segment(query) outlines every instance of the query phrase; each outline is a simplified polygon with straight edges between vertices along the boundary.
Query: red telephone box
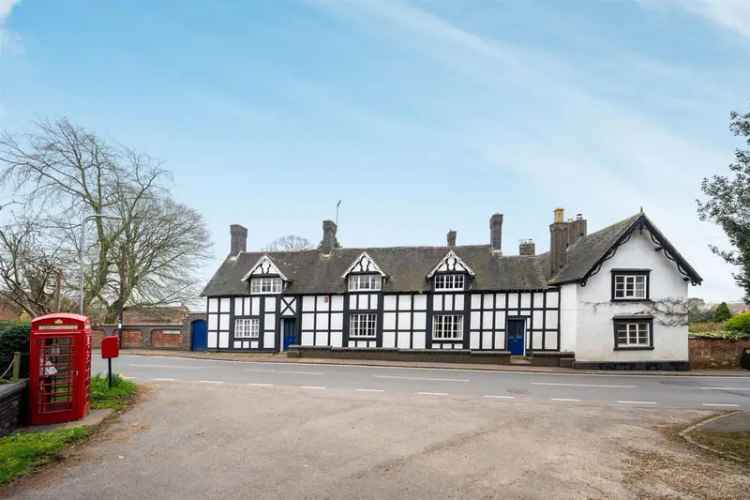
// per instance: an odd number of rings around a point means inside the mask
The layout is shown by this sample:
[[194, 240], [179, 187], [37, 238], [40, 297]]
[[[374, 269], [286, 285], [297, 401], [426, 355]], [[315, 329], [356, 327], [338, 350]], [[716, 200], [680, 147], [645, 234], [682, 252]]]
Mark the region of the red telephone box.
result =
[[91, 329], [88, 317], [74, 314], [59, 313], [38, 317], [32, 320], [30, 339], [30, 356], [29, 360], [30, 382], [30, 395], [29, 399], [31, 424], [36, 425], [62, 422], [81, 419], [88, 413], [91, 357]]

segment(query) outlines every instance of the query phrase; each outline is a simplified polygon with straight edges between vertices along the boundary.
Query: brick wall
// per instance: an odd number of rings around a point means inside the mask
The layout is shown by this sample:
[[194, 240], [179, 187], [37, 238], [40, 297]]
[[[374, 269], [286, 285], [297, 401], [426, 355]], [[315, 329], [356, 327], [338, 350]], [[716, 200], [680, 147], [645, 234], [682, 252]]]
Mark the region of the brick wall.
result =
[[715, 368], [736, 368], [740, 367], [740, 358], [745, 349], [750, 349], [750, 339], [736, 341], [723, 339], [718, 339], [699, 337], [689, 337], [689, 352], [690, 366], [692, 369]]
[[143, 332], [139, 330], [125, 330], [122, 332], [121, 343], [121, 348], [139, 348], [143, 347], [144, 337]]
[[151, 337], [151, 346], [155, 348], [162, 348], [181, 349], [183, 346], [183, 335], [181, 330], [173, 329], [166, 329], [164, 330], [152, 330]]
[[7, 384], [0, 386], [0, 437], [9, 434], [15, 431], [19, 424], [23, 408], [22, 404], [24, 397], [27, 382], [24, 380], [11, 384]]

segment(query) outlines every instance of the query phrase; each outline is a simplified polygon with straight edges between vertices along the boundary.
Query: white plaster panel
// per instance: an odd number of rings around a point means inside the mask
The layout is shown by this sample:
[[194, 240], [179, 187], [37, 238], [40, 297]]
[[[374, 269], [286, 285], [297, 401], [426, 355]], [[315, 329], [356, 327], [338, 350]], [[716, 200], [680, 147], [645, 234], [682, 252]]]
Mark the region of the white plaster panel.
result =
[[415, 312], [413, 316], [413, 328], [416, 330], [424, 330], [426, 327], [426, 312]]
[[357, 295], [355, 294], [351, 294], [353, 295], [349, 295], [349, 309], [352, 310], [356, 310], [357, 308]]
[[315, 345], [318, 346], [324, 346], [329, 345], [328, 342], [328, 332], [324, 331], [316, 331], [315, 334]]
[[484, 311], [482, 315], [482, 329], [486, 329], [488, 330], [493, 328], [493, 313], [490, 311]]
[[275, 312], [276, 310], [276, 298], [274, 297], [266, 297], [265, 299], [264, 308], [265, 312]]
[[398, 330], [411, 330], [411, 313], [407, 312], [398, 312]]
[[264, 323], [264, 330], [268, 331], [272, 331], [275, 330], [275, 316], [274, 312], [269, 314], [265, 314]]
[[437, 294], [433, 296], [433, 310], [436, 311], [441, 311], [443, 310], [442, 305], [442, 294]]
[[334, 311], [338, 312], [343, 311], [344, 307], [344, 296], [338, 295], [334, 295], [331, 299], [331, 310]]
[[483, 308], [486, 309], [492, 309], [495, 307], [494, 304], [494, 295], [492, 294], [484, 294], [483, 299]]
[[535, 349], [542, 349], [542, 342], [543, 336], [542, 332], [541, 332], [536, 331], [532, 332], [532, 348]]
[[473, 329], [479, 329], [481, 326], [481, 311], [472, 311], [470, 314], [470, 328]]
[[305, 346], [313, 346], [314, 344], [314, 337], [312, 332], [303, 332], [301, 335], [301, 344]]
[[542, 308], [544, 304], [544, 294], [539, 292], [533, 294], [533, 307], [536, 308]]
[[342, 330], [343, 326], [343, 313], [332, 313], [331, 316], [331, 324], [330, 326], [331, 330]]
[[550, 328], [555, 329], [558, 325], [558, 312], [555, 310], [547, 310], [545, 314], [546, 314], [546, 328]]
[[233, 343], [233, 347], [236, 349], [238, 349], [242, 347], [242, 342], [240, 341], [234, 341]]
[[383, 316], [383, 329], [391, 330], [395, 329], [395, 322], [396, 314], [394, 313], [385, 313], [384, 311]]
[[376, 294], [370, 294], [369, 307], [371, 309], [377, 309], [378, 307], [378, 295]]
[[507, 297], [507, 308], [510, 309], [514, 309], [518, 308], [518, 294], [516, 293], [509, 293]]
[[229, 333], [227, 332], [220, 332], [219, 335], [219, 348], [228, 348], [229, 346]]
[[558, 337], [557, 332], [551, 331], [547, 331], [545, 338], [545, 348], [550, 349], [557, 349]]
[[401, 295], [398, 297], [398, 301], [399, 305], [398, 306], [400, 310], [407, 310], [411, 309], [411, 305], [412, 297], [409, 295]]
[[396, 309], [397, 296], [393, 295], [385, 295], [384, 298], [384, 311], [392, 311]]
[[575, 352], [577, 340], [577, 326], [578, 304], [577, 293], [579, 286], [574, 283], [570, 284], [562, 285], [560, 296], [560, 327], [561, 331], [560, 342], [560, 351]]
[[275, 336], [274, 332], [265, 332], [263, 338], [263, 344], [264, 348], [274, 348], [275, 346]]
[[316, 318], [316, 323], [315, 330], [328, 330], [329, 326], [329, 313], [317, 313]]
[[342, 337], [342, 333], [340, 332], [331, 332], [330, 337], [330, 345], [331, 345], [335, 347], [342, 347], [343, 342]]
[[412, 341], [414, 349], [424, 349], [426, 344], [426, 335], [424, 331], [419, 332], [414, 332]]
[[255, 315], [259, 315], [260, 313], [260, 298], [258, 297], [253, 297], [252, 300], [252, 310], [250, 314]]
[[458, 295], [454, 295], [454, 310], [463, 310], [464, 308], [464, 295], [462, 294], [456, 294]]
[[238, 297], [234, 299], [234, 314], [237, 315], [243, 315], [243, 307], [242, 309], [243, 299], [240, 297]]
[[314, 327], [314, 314], [312, 313], [303, 313], [302, 316], [302, 330], [312, 330]]
[[498, 350], [502, 350], [505, 349], [505, 333], [503, 332], [495, 332], [494, 337], [495, 341], [494, 345], [494, 349]]
[[533, 316], [533, 324], [535, 329], [539, 329], [542, 328], [544, 311], [540, 310], [534, 309], [532, 314]]
[[317, 311], [328, 311], [330, 307], [330, 303], [329, 296], [325, 295], [320, 295], [322, 296], [316, 296], [316, 301]]
[[471, 309], [480, 309], [481, 307], [481, 294], [471, 294]]
[[383, 337], [382, 339], [383, 347], [390, 348], [395, 348], [395, 332], [389, 331], [391, 332], [383, 332]]
[[217, 348], [218, 342], [218, 336], [217, 332], [213, 331], [209, 331], [207, 337], [207, 347], [210, 348]]
[[504, 330], [506, 326], [506, 324], [505, 320], [506, 320], [504, 311], [496, 311], [495, 314], [495, 330]]
[[529, 293], [521, 293], [521, 307], [524, 308], [530, 308], [531, 306], [531, 294]]
[[506, 305], [506, 295], [508, 295], [503, 293], [499, 293], [495, 295], [495, 304], [497, 309], [504, 309]]
[[315, 307], [315, 297], [313, 296], [304, 296], [302, 299], [302, 303], [303, 311], [313, 311]]
[[245, 315], [247, 315], [251, 314], [251, 300], [248, 296], [243, 299], [243, 310]]
[[208, 303], [208, 312], [218, 312], [219, 299], [215, 298], [209, 298], [207, 299]]
[[209, 314], [208, 317], [208, 329], [211, 330], [217, 330], [218, 328], [218, 314]]
[[548, 291], [547, 294], [547, 302], [546, 304], [547, 308], [556, 308], [558, 305], [559, 297], [559, 293], [557, 292]]
[[486, 331], [488, 332], [483, 332], [482, 337], [482, 349], [485, 350], [491, 350], [492, 348], [492, 342], [493, 340], [491, 331]]
[[229, 325], [230, 315], [228, 314], [220, 314], [219, 317], [219, 329], [222, 330], [227, 330], [229, 329]]
[[413, 306], [414, 310], [426, 310], [427, 298], [425, 295], [415, 295], [413, 301]]
[[410, 349], [410, 342], [411, 338], [410, 333], [406, 332], [398, 332], [397, 335], [397, 347], [400, 349]]
[[220, 303], [220, 312], [224, 312], [229, 313], [230, 311], [231, 305], [230, 298], [221, 298]]
[[259, 342], [257, 341], [253, 341], [250, 343], [250, 347], [253, 349], [258, 349], [259, 347]]
[[242, 347], [245, 349], [249, 348], [250, 346], [250, 342], [248, 341], [243, 341], [242, 343]]
[[444, 306], [446, 311], [450, 311], [453, 310], [453, 294], [445, 294], [445, 299]]
[[470, 334], [470, 348], [473, 349], [479, 349], [480, 343], [480, 333], [477, 331], [471, 331]]

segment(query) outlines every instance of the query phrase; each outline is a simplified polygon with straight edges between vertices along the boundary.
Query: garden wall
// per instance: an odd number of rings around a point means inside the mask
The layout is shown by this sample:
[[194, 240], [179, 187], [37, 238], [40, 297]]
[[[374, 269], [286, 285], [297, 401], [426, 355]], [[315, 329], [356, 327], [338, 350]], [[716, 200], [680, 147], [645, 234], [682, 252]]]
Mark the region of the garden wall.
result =
[[0, 385], [0, 437], [9, 434], [15, 431], [21, 420], [21, 415], [24, 408], [24, 400], [27, 381], [24, 379], [18, 382]]
[[730, 369], [740, 367], [740, 358], [745, 349], [750, 349], [750, 339], [736, 340], [702, 337], [689, 337], [689, 357], [691, 369], [720, 368]]

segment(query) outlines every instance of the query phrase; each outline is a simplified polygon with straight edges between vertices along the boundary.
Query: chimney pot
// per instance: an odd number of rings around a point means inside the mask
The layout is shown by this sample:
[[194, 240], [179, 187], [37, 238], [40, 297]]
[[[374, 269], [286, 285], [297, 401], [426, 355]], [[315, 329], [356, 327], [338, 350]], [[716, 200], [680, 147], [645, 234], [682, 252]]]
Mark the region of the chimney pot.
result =
[[244, 226], [237, 224], [232, 224], [230, 227], [230, 255], [237, 255], [241, 252], [245, 252], [247, 248], [247, 230]]
[[490, 242], [492, 251], [498, 253], [502, 252], [502, 236], [503, 214], [496, 213], [491, 216], [490, 221]]
[[336, 238], [337, 226], [332, 220], [324, 220], [322, 224], [323, 230], [323, 238], [319, 245], [319, 249], [322, 253], [327, 255], [332, 253], [334, 249], [340, 246]]
[[535, 242], [531, 239], [526, 239], [520, 241], [519, 248], [519, 255], [524, 256], [535, 256]]
[[554, 211], [554, 223], [563, 223], [564, 221], [564, 209], [562, 208], [556, 208]]
[[456, 231], [452, 230], [449, 230], [447, 234], [447, 245], [452, 248], [456, 246], [456, 239], [457, 235]]

